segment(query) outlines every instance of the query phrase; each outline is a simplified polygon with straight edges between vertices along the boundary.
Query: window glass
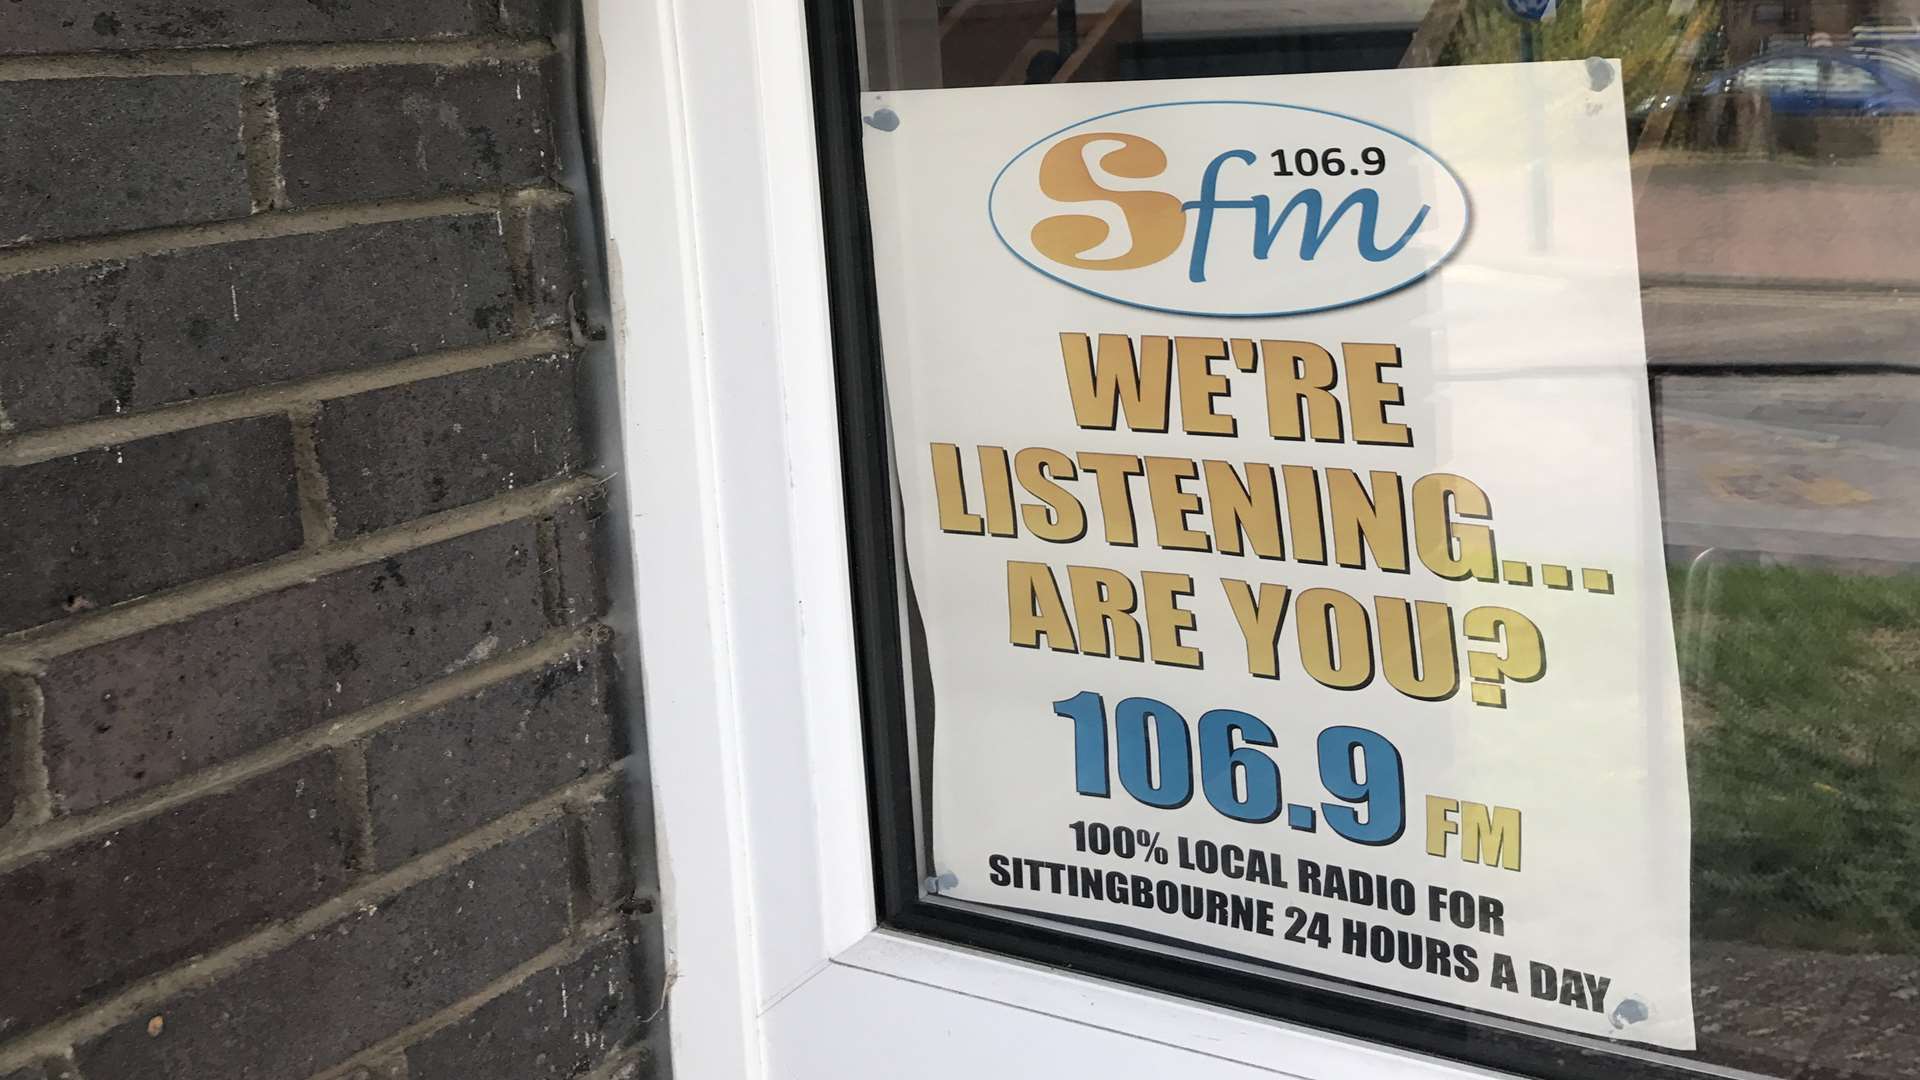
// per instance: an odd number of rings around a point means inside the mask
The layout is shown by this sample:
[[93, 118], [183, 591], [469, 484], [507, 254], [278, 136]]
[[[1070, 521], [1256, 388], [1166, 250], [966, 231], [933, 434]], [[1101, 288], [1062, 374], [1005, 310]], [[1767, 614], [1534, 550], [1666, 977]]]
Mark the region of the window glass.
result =
[[[960, 584], [916, 575], [912, 545], [897, 543], [901, 691], [877, 720], [900, 738], [914, 825], [882, 870], [913, 881], [919, 930], [946, 920], [994, 920], [1158, 957], [1253, 972], [1285, 989], [1240, 1004], [1313, 1020], [1297, 988], [1467, 1022], [1486, 1062], [1565, 1076], [1719, 1075], [1876, 1080], [1920, 1076], [1920, 471], [1920, 217], [1920, 11], [1899, 0], [1804, 4], [1705, 0], [1286, 0], [855, 0], [862, 89], [877, 92], [1431, 69], [1615, 59], [1623, 110], [1619, 165], [1629, 189], [1637, 306], [1651, 437], [1646, 473], [1671, 619], [1690, 819], [1686, 931], [1695, 1049], [1660, 1048], [1561, 1031], [1430, 994], [1406, 994], [1128, 929], [1107, 918], [1024, 915], [942, 897], [939, 815], [957, 812], [938, 790], [929, 631]], [[879, 306], [899, 313], [878, 343], [887, 360], [934, 344], [900, 326], [943, 326], [892, 271], [925, 255], [903, 235], [904, 207], [977, 206], [981, 195], [901, 168], [867, 177], [873, 248], [837, 254], [836, 272], [857, 276], [877, 266]], [[1146, 709], [1135, 795], [1251, 804], [1261, 783], [1246, 757], [1209, 776], [1156, 736], [1170, 721]], [[911, 531], [898, 476], [928, 469], [928, 440], [889, 448], [896, 529]], [[1378, 783], [1391, 768], [1356, 742], [1330, 785]], [[1471, 99], [1443, 106], [1495, 111], [1516, 126], [1556, 122], [1529, 102]], [[1503, 296], [1516, 311], [1529, 304], [1527, 275], [1563, 275], [1565, 268], [1526, 266]], [[868, 144], [903, 121], [863, 100]], [[1036, 723], [1079, 723], [1069, 685]], [[1014, 458], [1026, 442], [1013, 424], [1004, 437], [1009, 477], [1040, 466]], [[1564, 209], [1536, 227], [1577, 231], [1580, 214]], [[1112, 581], [1083, 588], [1120, 609], [1149, 597], [1115, 600]], [[1243, 724], [1222, 746], [1260, 745], [1260, 730]], [[1022, 131], [1018, 107], [976, 119]], [[1154, 318], [1132, 310], [1116, 323], [1147, 335]], [[1118, 756], [1109, 797], [1122, 800], [1128, 762]], [[904, 387], [894, 380], [891, 423], [905, 424]], [[964, 670], [983, 683], [1002, 677], [990, 659]], [[1195, 789], [1172, 791], [1167, 778], [1191, 766]], [[1382, 1013], [1421, 1046], [1420, 1023]], [[1595, 461], [1624, 447], [1601, 438], [1590, 449]], [[1279, 169], [1305, 172], [1307, 160], [1283, 153]], [[978, 328], [988, 338], [1003, 324], [986, 312]]]
[[1879, 82], [1870, 70], [1848, 64], [1829, 63], [1822, 64], [1822, 81], [1825, 89], [1836, 94], [1861, 94], [1879, 89]]
[[1819, 83], [1822, 64], [1817, 60], [1810, 57], [1756, 63], [1741, 70], [1735, 80], [1735, 87], [1744, 90], [1811, 90]]

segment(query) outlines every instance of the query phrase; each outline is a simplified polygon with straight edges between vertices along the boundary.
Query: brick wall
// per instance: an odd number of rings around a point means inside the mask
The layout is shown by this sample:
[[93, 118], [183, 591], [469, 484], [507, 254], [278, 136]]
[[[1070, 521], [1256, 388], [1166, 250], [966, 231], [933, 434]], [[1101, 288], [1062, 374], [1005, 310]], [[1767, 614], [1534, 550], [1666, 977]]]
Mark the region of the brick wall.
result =
[[572, 76], [538, 0], [0, 0], [0, 1080], [307, 1080], [531, 1080], [663, 1076], [662, 986], [650, 832], [636, 761], [624, 638], [603, 624], [607, 491], [594, 475], [583, 404], [611, 375], [576, 319], [575, 195], [560, 186]]

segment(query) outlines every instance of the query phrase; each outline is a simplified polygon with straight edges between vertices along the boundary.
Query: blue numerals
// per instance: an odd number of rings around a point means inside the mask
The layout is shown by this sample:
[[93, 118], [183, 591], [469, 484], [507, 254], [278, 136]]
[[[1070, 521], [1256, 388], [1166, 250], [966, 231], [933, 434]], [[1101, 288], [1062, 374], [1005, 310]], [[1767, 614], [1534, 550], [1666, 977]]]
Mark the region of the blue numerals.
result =
[[[1284, 802], [1281, 769], [1267, 751], [1279, 746], [1273, 730], [1261, 719], [1244, 711], [1222, 708], [1202, 713], [1197, 723], [1197, 755], [1194, 729], [1177, 709], [1157, 699], [1131, 696], [1116, 703], [1110, 717], [1102, 696], [1089, 690], [1052, 704], [1056, 715], [1073, 722], [1075, 790], [1081, 795], [1111, 798], [1111, 777], [1116, 766], [1122, 789], [1135, 800], [1152, 808], [1171, 809], [1188, 804], [1194, 793], [1196, 755], [1200, 789], [1209, 806], [1232, 820], [1258, 824], [1274, 821], [1284, 813], [1291, 828], [1311, 832], [1317, 827], [1314, 806]], [[1316, 743], [1320, 784], [1336, 802], [1320, 802], [1318, 815], [1334, 833], [1353, 842], [1374, 846], [1389, 844], [1401, 837], [1406, 823], [1402, 759], [1395, 745], [1379, 734], [1359, 727], [1335, 726], [1321, 732]]]

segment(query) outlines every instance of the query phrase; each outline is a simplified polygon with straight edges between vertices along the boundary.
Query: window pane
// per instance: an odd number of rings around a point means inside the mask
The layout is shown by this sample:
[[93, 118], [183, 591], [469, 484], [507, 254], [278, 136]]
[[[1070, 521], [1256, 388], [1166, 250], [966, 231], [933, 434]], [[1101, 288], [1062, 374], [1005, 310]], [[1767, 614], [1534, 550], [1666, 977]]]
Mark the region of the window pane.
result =
[[[1523, 0], [1078, 0], [860, 0], [864, 86], [871, 91], [1105, 83], [1617, 59], [1646, 365], [1660, 538], [1678, 665], [1691, 822], [1691, 986], [1698, 1050], [1653, 1052], [1611, 1043], [1626, 1059], [1737, 1068], [1772, 1077], [1896, 1078], [1920, 1073], [1920, 615], [1920, 312], [1912, 298], [1920, 282], [1920, 19], [1899, 0], [1809, 4], [1690, 0], [1562, 0], [1542, 17]], [[1208, 707], [1137, 692], [1077, 702], [1067, 681], [1032, 723], [1056, 723], [1063, 747], [1083, 727], [1110, 742], [1075, 758], [1080, 795], [1151, 806], [1207, 802], [1246, 810], [1267, 796], [1259, 755], [1240, 755], [1207, 783]], [[940, 792], [935, 764], [938, 725], [928, 648], [960, 585], [907, 575], [905, 644], [912, 697], [921, 867], [940, 894], [939, 818], [961, 806]], [[977, 211], [984, 193], [924, 180], [905, 166], [870, 183], [883, 309], [903, 295], [918, 250], [902, 222]], [[908, 328], [947, 327], [932, 310], [898, 300], [884, 341], [896, 426], [909, 414], [895, 361], [941, 346]], [[1010, 498], [1028, 501], [1013, 454], [1031, 445], [1013, 404], [986, 423], [1005, 445]], [[970, 127], [1019, 146], [1043, 135], [1012, 107]], [[1547, 115], [1527, 101], [1453, 101], [1520, 127]], [[1561, 281], [1574, 269], [1536, 265], [1515, 272], [1506, 304], [1529, 305], [1529, 275]], [[1149, 604], [1137, 577], [1128, 600], [1114, 581], [1079, 586], [1118, 609]], [[1361, 747], [1344, 781], [1359, 791], [1388, 768]], [[1088, 260], [1122, 257], [1121, 219], [1097, 221], [1109, 245], [1082, 249]], [[927, 472], [928, 440], [901, 440], [893, 468]], [[1152, 314], [1116, 307], [1115, 324], [1137, 335], [1159, 332]], [[1218, 738], [1228, 751], [1263, 745], [1260, 728], [1243, 723]], [[1303, 324], [1251, 319], [1238, 334], [1282, 339]], [[1289, 149], [1277, 162], [1284, 175], [1332, 170]], [[1014, 508], [1002, 534], [980, 504], [982, 536], [1013, 536], [1029, 526]], [[869, 165], [881, 135], [902, 118], [869, 114]], [[967, 673], [981, 682], [1006, 677], [985, 652]], [[1179, 942], [1132, 933], [1139, 948], [1179, 954]], [[1578, 231], [1582, 215], [1562, 210], [1538, 227]], [[915, 404], [921, 417], [964, 405], [948, 398]], [[1481, 1012], [1493, 1045], [1513, 1026]], [[1476, 229], [1504, 209], [1478, 198]], [[962, 456], [992, 440], [953, 434]], [[1088, 916], [1081, 928], [1111, 932], [1118, 920]], [[1435, 326], [1459, 314], [1436, 298]], [[1339, 164], [1364, 168], [1357, 143]], [[1528, 1024], [1527, 1035], [1580, 1042]], [[1626, 445], [1598, 441], [1595, 461]], [[1011, 764], [1005, 798], [1022, 797]], [[1466, 1004], [1429, 994], [1424, 1008]], [[1273, 976], [1315, 981], [1281, 964]], [[1272, 824], [1283, 848], [1289, 821]]]

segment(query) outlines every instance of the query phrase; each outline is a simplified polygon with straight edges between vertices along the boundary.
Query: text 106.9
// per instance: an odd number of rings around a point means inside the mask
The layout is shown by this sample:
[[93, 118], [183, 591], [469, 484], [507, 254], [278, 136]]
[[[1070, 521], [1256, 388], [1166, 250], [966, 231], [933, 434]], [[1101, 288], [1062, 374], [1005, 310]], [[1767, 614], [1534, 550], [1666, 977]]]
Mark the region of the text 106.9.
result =
[[1330, 176], [1353, 175], [1377, 176], [1386, 168], [1386, 154], [1380, 147], [1368, 146], [1359, 151], [1360, 164], [1350, 166], [1346, 161], [1343, 152], [1337, 148], [1324, 149], [1300, 148], [1292, 150], [1276, 149], [1270, 153], [1276, 164], [1274, 175], [1284, 177], [1326, 175]]
[[1110, 798], [1112, 766], [1116, 765], [1121, 786], [1135, 801], [1161, 810], [1182, 807], [1194, 796], [1197, 757], [1199, 786], [1207, 802], [1227, 818], [1248, 823], [1269, 823], [1285, 813], [1291, 828], [1312, 833], [1320, 816], [1334, 833], [1353, 842], [1373, 846], [1393, 843], [1405, 829], [1405, 799], [1401, 757], [1395, 745], [1377, 732], [1350, 726], [1334, 726], [1321, 731], [1315, 743], [1320, 784], [1337, 802], [1285, 803], [1280, 768], [1263, 749], [1278, 746], [1274, 731], [1261, 719], [1240, 710], [1220, 708], [1202, 713], [1197, 724], [1197, 754], [1194, 732], [1182, 714], [1162, 701], [1134, 696], [1116, 703], [1110, 719], [1102, 696], [1089, 690], [1052, 704], [1056, 715], [1073, 721], [1075, 787], [1080, 795]]

